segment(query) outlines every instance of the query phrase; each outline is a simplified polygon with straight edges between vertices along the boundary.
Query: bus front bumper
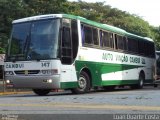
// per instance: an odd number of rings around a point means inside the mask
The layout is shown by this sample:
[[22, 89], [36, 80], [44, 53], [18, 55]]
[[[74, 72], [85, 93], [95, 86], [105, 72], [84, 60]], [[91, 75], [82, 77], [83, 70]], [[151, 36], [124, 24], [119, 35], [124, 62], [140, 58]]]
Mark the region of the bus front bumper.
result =
[[16, 88], [20, 89], [18, 88], [24, 89], [22, 88], [33, 89], [56, 89], [60, 88], [60, 75], [54, 75], [52, 76], [7, 76], [5, 77], [6, 83], [6, 87], [9, 88]]
[[156, 80], [153, 82], [156, 84], [160, 84], [160, 79]]

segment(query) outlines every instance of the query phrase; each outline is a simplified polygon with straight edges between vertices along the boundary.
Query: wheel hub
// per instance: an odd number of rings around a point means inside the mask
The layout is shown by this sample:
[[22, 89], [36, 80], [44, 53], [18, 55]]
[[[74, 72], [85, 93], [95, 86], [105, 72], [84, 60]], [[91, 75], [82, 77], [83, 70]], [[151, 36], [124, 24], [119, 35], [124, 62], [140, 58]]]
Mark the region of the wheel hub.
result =
[[80, 89], [84, 89], [85, 88], [87, 83], [86, 82], [85, 78], [81, 77], [80, 77], [78, 81], [78, 84]]

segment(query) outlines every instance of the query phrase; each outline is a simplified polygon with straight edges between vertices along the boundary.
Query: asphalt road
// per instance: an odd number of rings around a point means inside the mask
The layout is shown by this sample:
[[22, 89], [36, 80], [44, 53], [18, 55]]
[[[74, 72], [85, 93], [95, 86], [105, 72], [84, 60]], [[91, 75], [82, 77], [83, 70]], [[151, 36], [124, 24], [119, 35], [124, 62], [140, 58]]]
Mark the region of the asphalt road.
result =
[[[116, 115], [119, 114], [145, 114], [158, 115], [160, 112], [160, 88], [155, 88], [147, 86], [143, 89], [140, 90], [122, 89], [111, 91], [103, 91], [91, 92], [86, 94], [74, 95], [72, 94], [68, 91], [56, 93], [50, 93], [49, 95], [45, 96], [38, 96], [33, 93], [24, 94], [10, 95], [6, 95], [0, 96], [0, 114], [2, 114], [1, 118], [6, 117], [6, 114], [9, 115], [16, 115], [14, 116], [7, 116], [7, 117], [11, 117], [18, 119], [15, 117], [22, 118], [24, 120], [28, 119], [29, 120], [32, 118], [36, 119], [35, 115], [39, 116], [37, 117], [38, 120], [42, 119], [42, 118], [47, 120], [51, 118], [53, 118], [53, 113], [56, 117], [56, 120], [61, 117], [64, 117], [64, 119], [71, 119], [71, 116], [77, 119], [77, 120], [81, 119], [87, 115], [89, 115], [92, 119], [93, 120], [98, 120], [107, 117], [105, 118], [116, 119]], [[160, 120], [160, 115], [158, 116], [153, 116], [159, 118]], [[26, 119], [24, 119], [24, 116], [26, 116]], [[124, 116], [122, 116], [126, 118], [128, 117]]]

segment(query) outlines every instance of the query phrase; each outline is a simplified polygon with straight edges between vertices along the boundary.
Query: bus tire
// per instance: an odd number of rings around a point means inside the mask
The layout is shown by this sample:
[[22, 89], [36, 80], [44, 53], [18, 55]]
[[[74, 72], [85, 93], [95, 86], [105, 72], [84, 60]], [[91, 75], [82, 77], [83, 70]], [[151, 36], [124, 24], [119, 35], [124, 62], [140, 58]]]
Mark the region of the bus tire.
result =
[[88, 74], [86, 72], [82, 71], [80, 74], [80, 76], [78, 82], [78, 87], [76, 88], [71, 89], [72, 93], [75, 94], [81, 94], [89, 92], [90, 88], [90, 78]]
[[51, 90], [49, 89], [33, 89], [33, 92], [38, 95], [40, 96], [44, 96], [48, 94]]
[[153, 85], [155, 89], [156, 88], [158, 87], [158, 84], [155, 84]]
[[140, 74], [139, 77], [138, 84], [132, 85], [131, 88], [136, 89], [142, 89], [144, 85], [144, 82], [145, 78], [144, 74]]

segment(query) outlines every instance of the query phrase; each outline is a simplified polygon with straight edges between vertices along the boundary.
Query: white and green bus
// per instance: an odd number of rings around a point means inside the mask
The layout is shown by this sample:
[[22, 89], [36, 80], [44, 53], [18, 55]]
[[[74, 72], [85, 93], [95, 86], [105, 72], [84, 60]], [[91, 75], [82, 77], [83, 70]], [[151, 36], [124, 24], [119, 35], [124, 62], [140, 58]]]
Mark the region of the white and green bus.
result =
[[149, 38], [138, 36], [116, 27], [91, 21], [79, 16], [77, 16], [66, 14], [51, 14], [47, 15], [43, 15], [24, 18], [13, 21], [12, 31], [5, 63], [5, 78], [7, 86], [13, 88], [28, 88], [33, 89], [34, 92], [39, 95], [45, 95], [54, 89], [66, 89], [70, 90], [74, 93], [86, 93], [92, 88], [100, 87], [105, 89], [109, 88], [113, 88], [116, 86], [122, 86], [127, 85], [136, 88], [142, 88], [145, 83], [152, 83], [153, 81], [155, 60], [155, 46], [153, 41]]

